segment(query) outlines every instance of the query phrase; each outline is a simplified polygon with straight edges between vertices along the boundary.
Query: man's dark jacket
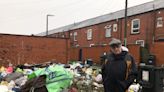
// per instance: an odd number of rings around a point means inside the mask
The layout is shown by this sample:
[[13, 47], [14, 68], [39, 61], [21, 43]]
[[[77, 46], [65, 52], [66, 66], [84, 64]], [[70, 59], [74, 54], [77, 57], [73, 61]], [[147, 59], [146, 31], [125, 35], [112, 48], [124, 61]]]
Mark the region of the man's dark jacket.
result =
[[[128, 52], [122, 51], [121, 54], [117, 55], [113, 54], [114, 53], [107, 54], [106, 59], [106, 60], [103, 65], [102, 68], [103, 85], [104, 85], [105, 92], [125, 92], [125, 91], [133, 82], [135, 78], [136, 80], [137, 74], [137, 70], [136, 65], [134, 59]], [[130, 67], [129, 71], [127, 71], [127, 67], [129, 68], [127, 65], [127, 61], [130, 61], [131, 63]]]

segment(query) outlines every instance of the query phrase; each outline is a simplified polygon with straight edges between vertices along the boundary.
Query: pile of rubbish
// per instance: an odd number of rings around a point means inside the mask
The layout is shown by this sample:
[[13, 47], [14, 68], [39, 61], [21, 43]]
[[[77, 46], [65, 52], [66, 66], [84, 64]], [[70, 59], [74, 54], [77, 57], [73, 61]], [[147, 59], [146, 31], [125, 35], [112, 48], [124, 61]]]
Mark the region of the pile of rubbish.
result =
[[102, 78], [101, 71], [100, 67], [96, 66], [84, 65], [79, 62], [74, 62], [70, 64], [56, 64], [48, 62], [48, 63], [33, 65], [26, 64], [22, 65], [17, 65], [19, 66], [14, 67], [11, 65], [8, 66], [10, 67], [5, 67], [1, 66], [0, 69], [0, 92], [104, 92], [102, 82]]
[[74, 77], [73, 78], [72, 88], [76, 88], [78, 90], [75, 92], [104, 92], [104, 89], [102, 83], [102, 79], [101, 70], [100, 66], [91, 66], [87, 64], [83, 65], [79, 63], [73, 63], [75, 64], [71, 64], [70, 67], [71, 68], [68, 68], [72, 73]]

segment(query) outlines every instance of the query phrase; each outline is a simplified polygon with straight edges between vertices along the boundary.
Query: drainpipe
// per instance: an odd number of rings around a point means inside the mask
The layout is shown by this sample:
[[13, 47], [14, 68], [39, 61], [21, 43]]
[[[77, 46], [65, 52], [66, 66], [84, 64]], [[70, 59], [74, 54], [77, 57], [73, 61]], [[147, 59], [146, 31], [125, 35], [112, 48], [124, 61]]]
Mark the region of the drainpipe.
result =
[[125, 40], [121, 38], [124, 38], [122, 37], [123, 31], [122, 33], [123, 29], [122, 31], [123, 23], [123, 19], [120, 19], [120, 23], [119, 21], [120, 26], [118, 30], [120, 31], [120, 40], [123, 41]]
[[153, 3], [153, 18], [154, 16], [153, 20], [154, 18], [153, 23], [154, 21], [153, 26], [153, 34], [152, 32], [153, 35], [152, 44], [154, 44], [155, 38], [155, 33], [156, 21], [156, 14], [155, 5]]
[[124, 30], [124, 46], [127, 47], [127, 12], [128, 0], [126, 0], [125, 3], [125, 14], [124, 27], [125, 25]]
[[66, 63], [68, 64], [69, 63], [68, 60], [68, 50], [69, 52], [68, 48], [69, 44], [68, 46], [68, 40], [70, 39], [66, 38]]

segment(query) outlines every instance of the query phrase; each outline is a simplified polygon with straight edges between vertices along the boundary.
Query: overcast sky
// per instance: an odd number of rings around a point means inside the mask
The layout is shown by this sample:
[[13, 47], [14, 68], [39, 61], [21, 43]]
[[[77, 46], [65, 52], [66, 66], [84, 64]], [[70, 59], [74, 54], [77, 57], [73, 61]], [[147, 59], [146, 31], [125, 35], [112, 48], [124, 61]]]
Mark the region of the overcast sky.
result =
[[[49, 17], [49, 27], [48, 25], [49, 30], [53, 29], [70, 24], [81, 21], [98, 16], [117, 11], [125, 8], [125, 0], [0, 0], [0, 12], [1, 10], [0, 17], [0, 33], [15, 34], [29, 35], [33, 34], [37, 34], [41, 32], [45, 32], [46, 30], [46, 15], [48, 14], [55, 15]], [[152, 1], [154, 0], [128, 0], [128, 7], [134, 6], [137, 5], [148, 2]]]

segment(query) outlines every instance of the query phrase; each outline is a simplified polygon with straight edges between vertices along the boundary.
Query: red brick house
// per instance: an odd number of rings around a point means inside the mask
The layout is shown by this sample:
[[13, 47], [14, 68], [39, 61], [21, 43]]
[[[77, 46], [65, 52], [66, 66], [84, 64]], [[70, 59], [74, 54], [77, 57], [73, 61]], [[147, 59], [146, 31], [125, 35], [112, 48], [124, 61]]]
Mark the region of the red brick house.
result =
[[[112, 37], [118, 38], [123, 41], [124, 39], [124, 10], [120, 10], [115, 12], [93, 18], [77, 23], [72, 24], [59, 28], [49, 31], [49, 36], [54, 37], [59, 37], [70, 38], [70, 41], [71, 47], [77, 47], [82, 48], [86, 47], [99, 46], [107, 46]], [[159, 41], [164, 40], [164, 26], [163, 22], [164, 18], [164, 0], [154, 0], [154, 1], [146, 3], [136, 6], [128, 8], [128, 14], [127, 12], [128, 17], [127, 24], [127, 43], [128, 45], [133, 44], [138, 44], [145, 49], [147, 50], [142, 53], [150, 53], [151, 51], [150, 49], [155, 42]], [[37, 35], [43, 36], [46, 34], [45, 33], [41, 33]]]
[[[108, 45], [109, 42], [112, 37], [120, 38], [123, 42], [124, 36], [124, 10], [120, 10], [120, 11], [115, 12], [100, 16], [77, 23], [66, 26], [49, 31], [49, 35], [51, 36], [58, 37], [70, 37], [71, 41], [73, 47], [85, 47], [97, 45]], [[151, 2], [128, 8], [128, 23], [127, 34], [128, 44], [131, 44], [142, 43], [142, 46], [145, 46], [145, 44], [151, 45], [153, 43], [154, 39], [155, 41], [160, 40], [164, 38], [164, 29], [163, 25], [164, 13], [164, 1], [162, 0], [156, 0]], [[42, 33], [38, 35], [44, 35], [46, 34]]]

